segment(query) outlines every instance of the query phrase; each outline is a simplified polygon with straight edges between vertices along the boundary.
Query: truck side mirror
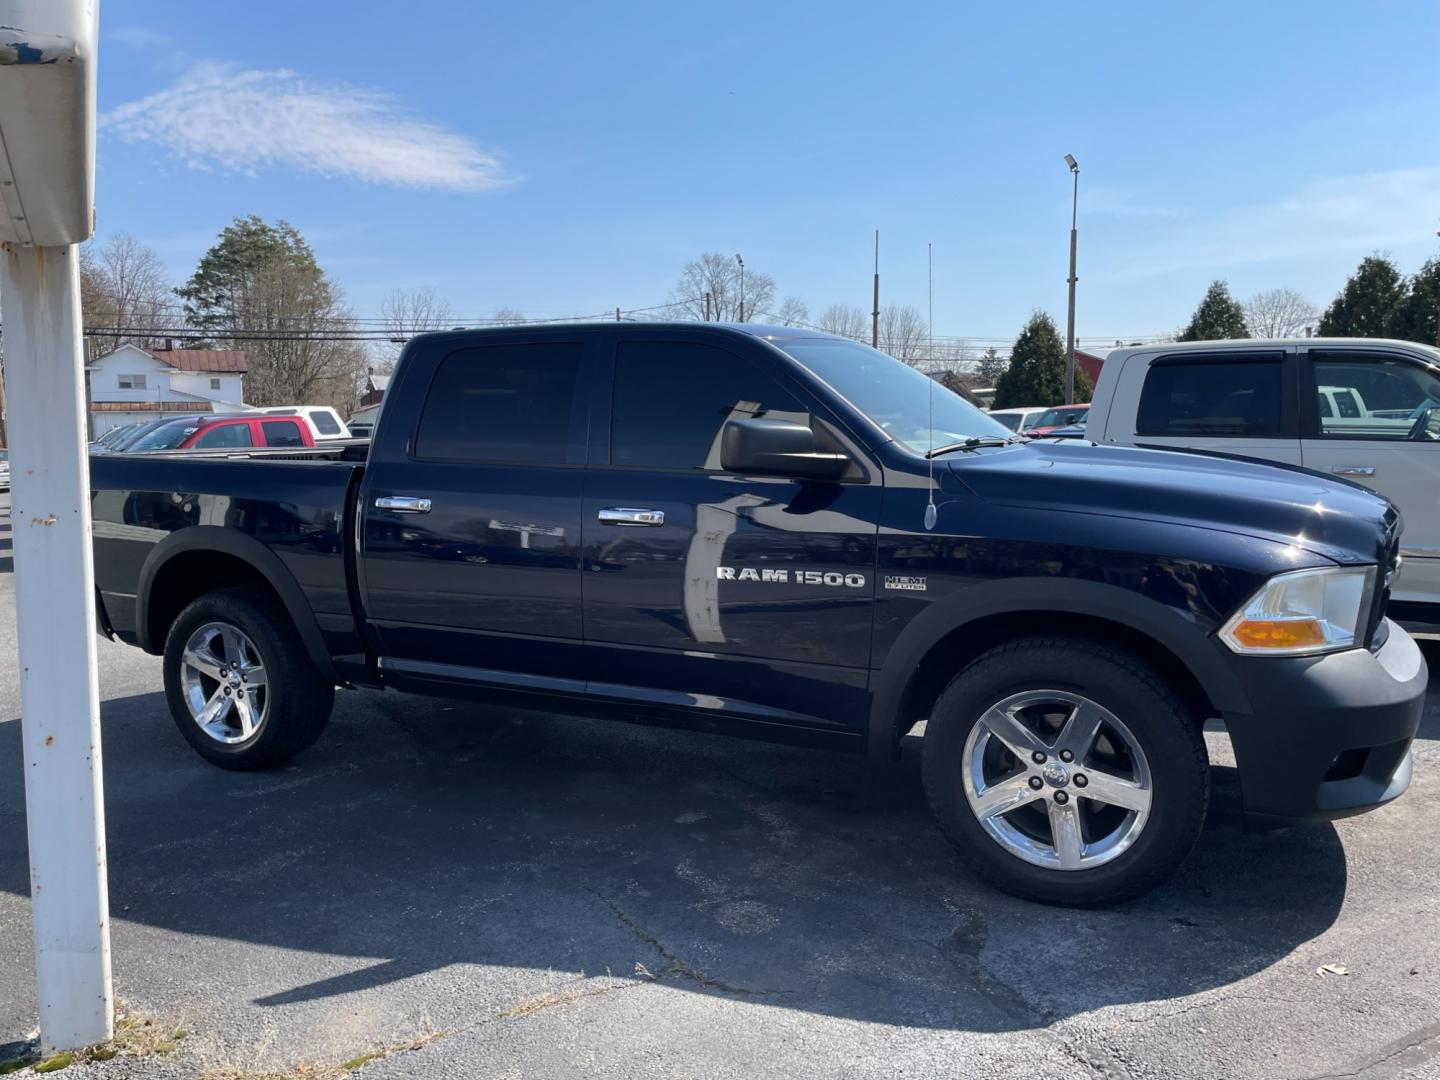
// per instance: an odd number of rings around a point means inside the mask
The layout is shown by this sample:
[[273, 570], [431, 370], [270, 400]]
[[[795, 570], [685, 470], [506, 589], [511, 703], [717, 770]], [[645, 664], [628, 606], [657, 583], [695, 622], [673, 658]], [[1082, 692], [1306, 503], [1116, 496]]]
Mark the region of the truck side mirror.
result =
[[802, 478], [834, 480], [842, 476], [850, 462], [846, 454], [816, 452], [814, 432], [809, 426], [784, 419], [749, 418], [728, 420], [724, 425], [721, 438], [721, 467], [730, 472], [764, 474]]

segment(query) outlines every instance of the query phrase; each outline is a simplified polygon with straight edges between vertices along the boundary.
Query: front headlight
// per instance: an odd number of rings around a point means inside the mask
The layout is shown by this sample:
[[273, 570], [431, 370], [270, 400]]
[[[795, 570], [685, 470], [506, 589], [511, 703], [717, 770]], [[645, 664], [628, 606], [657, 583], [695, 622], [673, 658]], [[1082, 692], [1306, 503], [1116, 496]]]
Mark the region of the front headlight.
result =
[[1234, 652], [1252, 655], [1307, 655], [1352, 648], [1359, 644], [1362, 622], [1374, 589], [1375, 567], [1349, 568], [1337, 567], [1282, 573], [1268, 580], [1222, 628], [1219, 636]]

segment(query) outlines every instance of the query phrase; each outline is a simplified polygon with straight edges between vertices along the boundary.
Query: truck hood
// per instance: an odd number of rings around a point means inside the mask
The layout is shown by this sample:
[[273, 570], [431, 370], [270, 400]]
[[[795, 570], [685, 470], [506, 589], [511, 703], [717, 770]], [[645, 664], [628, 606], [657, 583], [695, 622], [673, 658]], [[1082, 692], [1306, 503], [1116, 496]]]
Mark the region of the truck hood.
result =
[[1104, 446], [1082, 441], [1043, 442], [972, 453], [950, 459], [951, 472], [977, 496], [995, 504], [1175, 522], [1261, 538], [1298, 547], [1340, 563], [1382, 563], [1392, 531], [1398, 528], [1398, 514], [1387, 500], [1359, 486], [1288, 466], [1277, 466], [1197, 453]]

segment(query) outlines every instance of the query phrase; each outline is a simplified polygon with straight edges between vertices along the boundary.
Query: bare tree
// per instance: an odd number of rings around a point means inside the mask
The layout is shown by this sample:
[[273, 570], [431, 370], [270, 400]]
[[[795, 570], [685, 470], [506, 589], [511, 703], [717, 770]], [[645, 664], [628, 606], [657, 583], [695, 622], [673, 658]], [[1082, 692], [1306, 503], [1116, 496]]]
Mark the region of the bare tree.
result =
[[993, 388], [1000, 377], [1009, 368], [1009, 360], [1001, 356], [995, 346], [989, 346], [979, 360], [977, 372], [981, 386]]
[[754, 313], [770, 310], [774, 300], [775, 284], [771, 276], [745, 268], [743, 272], [743, 321], [741, 309], [741, 268], [734, 257], [715, 252], [708, 252], [686, 264], [672, 293], [671, 316], [678, 319], [701, 320], [706, 317], [708, 295], [711, 320], [726, 322], [750, 321]]
[[798, 297], [790, 296], [784, 300], [775, 316], [778, 323], [784, 326], [800, 326], [806, 324], [809, 320], [809, 314], [808, 305]]
[[529, 321], [523, 312], [513, 307], [501, 307], [496, 309], [492, 315], [490, 322], [495, 325], [520, 325]]
[[1243, 306], [1245, 322], [1252, 336], [1259, 338], [1286, 338], [1300, 336], [1306, 327], [1316, 325], [1321, 314], [1310, 301], [1296, 290], [1283, 288], [1260, 291], [1248, 299]]
[[928, 328], [924, 316], [912, 305], [887, 305], [880, 310], [878, 341], [880, 350], [908, 363], [913, 363], [927, 358]]
[[246, 398], [255, 405], [327, 404], [348, 407], [355, 401], [367, 369], [365, 349], [358, 342], [342, 339], [355, 331], [352, 317], [343, 302], [343, 292], [323, 274], [302, 265], [277, 260], [254, 272], [246, 300], [244, 329], [252, 336], [236, 344], [247, 352]]
[[380, 344], [376, 359], [380, 366], [388, 369], [398, 357], [405, 341], [418, 334], [451, 328], [455, 321], [451, 308], [433, 287], [426, 286], [415, 290], [394, 289], [381, 301], [380, 312], [381, 324], [389, 340]]
[[106, 331], [96, 336], [92, 348], [105, 352], [128, 340], [146, 349], [159, 343], [156, 331], [179, 320], [171, 287], [163, 264], [154, 250], [128, 234], [118, 233], [96, 249], [88, 245], [81, 250], [81, 297], [83, 321], [88, 328]]
[[820, 328], [827, 332], [859, 341], [868, 342], [870, 338], [870, 316], [858, 307], [842, 304], [832, 304], [819, 315], [817, 321]]

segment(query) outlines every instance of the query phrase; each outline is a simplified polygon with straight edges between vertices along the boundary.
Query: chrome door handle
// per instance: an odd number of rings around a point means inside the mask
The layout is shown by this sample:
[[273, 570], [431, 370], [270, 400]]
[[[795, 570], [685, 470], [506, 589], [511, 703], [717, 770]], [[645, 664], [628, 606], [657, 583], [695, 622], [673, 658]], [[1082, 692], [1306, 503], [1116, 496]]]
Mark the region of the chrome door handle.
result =
[[1333, 466], [1330, 471], [1336, 475], [1360, 477], [1373, 477], [1376, 469], [1372, 466]]
[[623, 507], [612, 507], [599, 510], [598, 519], [601, 523], [622, 526], [663, 526], [665, 518], [664, 511]]
[[417, 514], [430, 512], [432, 504], [430, 499], [424, 498], [401, 496], [382, 496], [375, 499], [374, 504], [375, 508], [400, 513], [410, 513]]

